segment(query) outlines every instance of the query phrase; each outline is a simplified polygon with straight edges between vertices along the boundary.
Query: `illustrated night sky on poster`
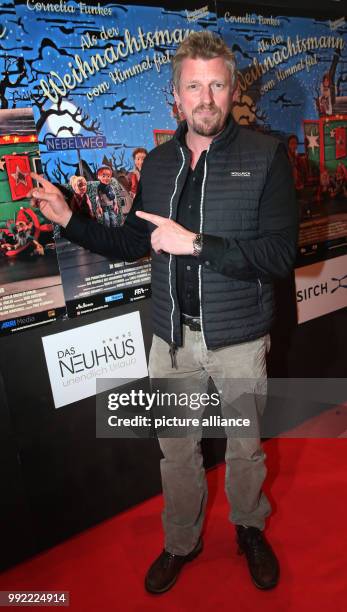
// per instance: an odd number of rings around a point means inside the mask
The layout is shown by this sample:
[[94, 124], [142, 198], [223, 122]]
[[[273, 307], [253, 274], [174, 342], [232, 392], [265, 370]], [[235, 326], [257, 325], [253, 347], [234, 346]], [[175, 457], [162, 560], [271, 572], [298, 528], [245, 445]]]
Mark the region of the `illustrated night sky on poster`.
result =
[[57, 154], [43, 144], [51, 136], [105, 136], [107, 145], [102, 154], [97, 149], [80, 152], [92, 171], [99, 165], [104, 155], [113, 160], [114, 164], [130, 169], [132, 165], [131, 151], [140, 145], [150, 150], [154, 145], [153, 130], [173, 130], [177, 124], [173, 115], [173, 97], [170, 88], [170, 56], [189, 30], [213, 26], [215, 20], [213, 14], [205, 10], [199, 20], [188, 21], [186, 11], [172, 12], [163, 8], [109, 4], [100, 9], [104, 14], [88, 14], [84, 11], [95, 9], [86, 5], [83, 12], [79, 3], [69, 2], [67, 7], [74, 12], [56, 13], [34, 10], [33, 3], [18, 2], [16, 6], [21, 32], [23, 49], [28, 70], [28, 84], [34, 104], [34, 113], [40, 140], [44, 169], [49, 178], [64, 181], [78, 161], [76, 151], [62, 149]]
[[0, 109], [24, 107], [30, 106], [30, 95], [26, 86], [26, 81], [25, 64], [22, 55], [20, 33], [18, 27], [18, 21], [13, 0], [1, 3], [0, 12]]
[[[98, 223], [117, 228], [125, 223], [139, 182], [133, 179], [139, 170], [134, 163], [133, 153], [139, 146], [148, 151], [173, 134], [178, 120], [170, 79], [171, 75], [170, 65], [171, 57], [180, 43], [192, 30], [208, 28], [216, 29], [216, 17], [207, 4], [192, 11], [172, 11], [168, 8], [75, 2], [45, 3], [28, 0], [17, 0], [16, 5], [18, 33], [27, 71], [27, 80], [33, 108], [44, 174], [54, 183], [59, 184], [72, 210], [81, 212]], [[56, 226], [55, 239], [68, 316], [76, 316], [149, 297], [151, 274], [149, 254], [137, 262], [126, 262], [92, 253], [64, 239]], [[104, 178], [99, 174], [106, 165]]]
[[242, 10], [238, 11], [236, 6], [226, 2], [218, 2], [218, 24], [220, 33], [235, 54], [239, 71], [239, 84], [241, 96], [250, 97], [254, 106], [253, 111], [259, 123], [273, 132], [288, 134], [294, 133], [303, 141], [302, 124], [303, 119], [316, 119], [319, 114], [317, 102], [322, 94], [323, 76], [332, 71], [337, 98], [341, 98], [340, 105], [335, 108], [336, 113], [347, 113], [347, 51], [346, 44], [347, 26], [345, 20], [341, 19], [334, 22], [301, 17], [293, 17], [275, 14], [259, 15], [260, 11], [254, 12]]
[[278, 136], [286, 145], [293, 172], [300, 212], [300, 232], [297, 265], [305, 265], [310, 261], [327, 259], [347, 252], [347, 30], [345, 18], [327, 20], [281, 14], [273, 7], [252, 9], [249, 5], [245, 8], [238, 4], [221, 1], [217, 3], [219, 33], [234, 52], [238, 68], [238, 86], [233, 105], [233, 114], [238, 123]]

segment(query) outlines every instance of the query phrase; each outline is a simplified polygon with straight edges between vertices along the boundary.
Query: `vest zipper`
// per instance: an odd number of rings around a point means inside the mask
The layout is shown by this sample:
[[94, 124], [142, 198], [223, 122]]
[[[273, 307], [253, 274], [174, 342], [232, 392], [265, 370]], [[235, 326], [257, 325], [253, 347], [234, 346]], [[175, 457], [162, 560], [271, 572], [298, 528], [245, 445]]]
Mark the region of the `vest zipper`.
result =
[[169, 354], [171, 358], [171, 364], [172, 368], [178, 369], [177, 361], [176, 354], [177, 356], [177, 351], [178, 349], [176, 343], [172, 342], [170, 343]]
[[[200, 210], [200, 226], [199, 231], [202, 235], [203, 232], [204, 220], [204, 207], [205, 187], [207, 175], [207, 158], [211, 144], [209, 146], [206, 153], [204, 165], [204, 174], [201, 191]], [[199, 292], [200, 314], [201, 330], [204, 346], [207, 351], [207, 346], [205, 338], [203, 321], [202, 310], [202, 266], [200, 263], [199, 268]]]
[[[171, 314], [171, 341], [170, 345], [169, 352], [171, 359], [172, 368], [178, 369], [176, 357], [177, 351], [177, 346], [174, 340], [174, 325], [173, 321], [175, 306], [174, 300], [172, 292], [172, 273], [171, 269], [172, 265], [172, 260], [173, 256], [170, 253], [169, 266], [169, 288], [171, 301], [172, 305]], [[180, 151], [182, 156], [182, 163], [179, 171], [176, 177], [174, 190], [170, 200], [170, 208], [169, 219], [173, 218], [172, 217], [173, 207], [173, 200], [177, 192], [178, 180], [182, 172], [184, 167], [185, 161], [184, 153], [182, 147], [180, 147]]]

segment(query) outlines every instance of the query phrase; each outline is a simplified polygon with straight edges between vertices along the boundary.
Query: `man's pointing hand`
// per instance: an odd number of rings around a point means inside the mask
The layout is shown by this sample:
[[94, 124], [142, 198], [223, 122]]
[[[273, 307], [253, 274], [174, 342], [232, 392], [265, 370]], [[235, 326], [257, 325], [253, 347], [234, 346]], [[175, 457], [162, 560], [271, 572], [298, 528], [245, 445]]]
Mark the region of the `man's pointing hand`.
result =
[[193, 241], [196, 235], [196, 234], [188, 230], [174, 221], [161, 216], [141, 211], [136, 211], [137, 216], [151, 223], [157, 227], [151, 234], [151, 243], [153, 250], [157, 253], [164, 252], [176, 255], [193, 255]]
[[38, 206], [43, 214], [50, 220], [64, 227], [67, 225], [72, 215], [72, 213], [61, 191], [41, 176], [31, 172], [31, 177], [36, 180], [39, 186], [33, 189], [31, 195], [32, 206]]

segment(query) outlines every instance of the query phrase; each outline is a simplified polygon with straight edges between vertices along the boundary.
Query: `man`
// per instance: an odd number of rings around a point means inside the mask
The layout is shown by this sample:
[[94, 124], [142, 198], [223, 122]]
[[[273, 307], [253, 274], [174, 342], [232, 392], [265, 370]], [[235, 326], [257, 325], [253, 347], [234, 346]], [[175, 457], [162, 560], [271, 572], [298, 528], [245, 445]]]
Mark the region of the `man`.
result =
[[[211, 378], [223, 386], [222, 395], [232, 395], [232, 379], [262, 379], [265, 375], [265, 356], [269, 341], [268, 334], [273, 317], [272, 279], [288, 275], [296, 255], [297, 215], [291, 169], [284, 146], [274, 139], [238, 126], [229, 115], [236, 77], [232, 53], [220, 38], [208, 32], [197, 32], [186, 38], [173, 59], [173, 78], [176, 103], [185, 121], [180, 124], [173, 139], [150, 152], [144, 161], [138, 193], [126, 225], [116, 231], [100, 226], [95, 230], [91, 222], [71, 214], [59, 192], [41, 178], [42, 188], [32, 193], [39, 201], [42, 212], [65, 227], [66, 237], [92, 250], [131, 260], [146, 254], [150, 241], [152, 248], [152, 293], [154, 337], [150, 355], [149, 371], [152, 378], [175, 378], [206, 382]], [[201, 534], [207, 493], [199, 440], [191, 437], [159, 439], [164, 458], [161, 467], [165, 505], [163, 516], [166, 547], [147, 572], [145, 586], [150, 593], [163, 593], [172, 587], [185, 563], [195, 558], [202, 550]], [[277, 559], [263, 535], [266, 516], [270, 514], [270, 505], [261, 488], [266, 472], [259, 439], [228, 437], [226, 454], [226, 491], [232, 507], [230, 518], [236, 526], [239, 551], [245, 553], [253, 582], [261, 589], [273, 588], [278, 582], [279, 570]]]

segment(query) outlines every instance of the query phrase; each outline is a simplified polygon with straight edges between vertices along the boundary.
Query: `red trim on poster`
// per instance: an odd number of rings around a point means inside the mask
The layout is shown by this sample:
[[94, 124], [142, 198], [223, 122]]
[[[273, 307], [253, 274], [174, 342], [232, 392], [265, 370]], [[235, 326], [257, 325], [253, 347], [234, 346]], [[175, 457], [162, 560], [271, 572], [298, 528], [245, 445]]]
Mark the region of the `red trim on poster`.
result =
[[8, 134], [10, 135], [6, 135], [0, 136], [0, 145], [14, 144], [29, 143], [38, 142], [38, 137], [36, 134], [24, 135]]

